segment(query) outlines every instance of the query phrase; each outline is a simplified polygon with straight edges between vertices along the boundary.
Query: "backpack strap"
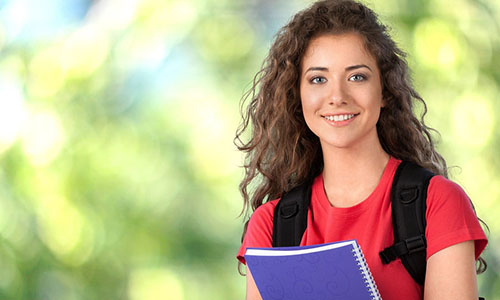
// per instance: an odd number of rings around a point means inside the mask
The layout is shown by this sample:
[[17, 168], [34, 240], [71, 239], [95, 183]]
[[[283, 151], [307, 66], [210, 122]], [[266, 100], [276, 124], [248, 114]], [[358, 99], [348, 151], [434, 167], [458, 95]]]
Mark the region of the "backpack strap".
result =
[[308, 209], [311, 197], [312, 186], [312, 182], [307, 182], [282, 195], [275, 208], [273, 220], [273, 247], [294, 246], [300, 245], [301, 240], [307, 226], [307, 221]]
[[403, 264], [415, 281], [421, 285], [424, 285], [426, 266], [426, 247], [427, 247], [425, 235], [426, 219], [426, 208], [427, 190], [430, 180], [434, 175], [432, 172], [413, 163], [404, 161], [399, 166], [395, 174], [392, 186], [391, 194], [392, 214], [394, 234], [394, 245], [390, 246], [379, 253], [381, 259], [383, 264], [387, 264], [399, 257]]

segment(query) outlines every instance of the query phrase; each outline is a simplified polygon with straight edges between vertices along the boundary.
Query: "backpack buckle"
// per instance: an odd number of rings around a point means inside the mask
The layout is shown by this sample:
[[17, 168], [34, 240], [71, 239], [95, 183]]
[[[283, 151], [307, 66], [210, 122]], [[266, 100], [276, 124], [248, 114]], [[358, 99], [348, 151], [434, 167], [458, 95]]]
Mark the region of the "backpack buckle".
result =
[[420, 236], [409, 238], [404, 241], [408, 250], [408, 254], [410, 254], [421, 251], [426, 249], [426, 241], [425, 236], [421, 235]]
[[280, 209], [281, 216], [286, 219], [288, 219], [294, 217], [299, 211], [299, 205], [295, 202], [288, 205], [281, 206]]

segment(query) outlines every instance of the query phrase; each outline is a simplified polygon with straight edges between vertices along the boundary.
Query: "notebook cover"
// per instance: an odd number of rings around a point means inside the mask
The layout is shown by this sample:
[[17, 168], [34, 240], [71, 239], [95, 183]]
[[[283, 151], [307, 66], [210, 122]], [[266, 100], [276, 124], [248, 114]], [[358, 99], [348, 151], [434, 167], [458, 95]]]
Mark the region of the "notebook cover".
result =
[[[371, 299], [380, 299], [376, 286], [368, 270], [363, 274], [362, 267], [367, 265], [362, 255], [355, 240], [310, 246], [265, 248], [248, 248], [245, 259], [255, 281], [263, 300], [272, 300], [285, 299], [289, 300], [348, 299], [358, 300]], [[328, 246], [334, 248], [325, 250]], [[312, 251], [317, 252], [306, 253]]]

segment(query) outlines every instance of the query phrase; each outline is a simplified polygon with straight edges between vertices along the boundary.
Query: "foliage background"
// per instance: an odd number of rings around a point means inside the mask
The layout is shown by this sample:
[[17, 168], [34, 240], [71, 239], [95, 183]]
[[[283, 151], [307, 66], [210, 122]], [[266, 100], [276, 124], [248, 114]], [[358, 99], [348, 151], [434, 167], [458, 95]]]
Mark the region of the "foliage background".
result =
[[[275, 33], [297, 11], [305, 7], [310, 1], [260, 0], [0, 0], [0, 299], [243, 299], [245, 279], [238, 275], [235, 255], [238, 249], [243, 220], [238, 217], [242, 204], [237, 186], [242, 177], [242, 158], [231, 142], [239, 120], [239, 100], [258, 70]], [[442, 133], [439, 148], [452, 167], [452, 179], [462, 185], [474, 201], [478, 213], [490, 226], [490, 243], [485, 255], [489, 264], [487, 273], [479, 277], [480, 293], [488, 299], [500, 299], [500, 226], [500, 133], [498, 129], [500, 112], [500, 2], [491, 0], [373, 0], [369, 3], [392, 28], [392, 35], [408, 53], [416, 85], [429, 106], [427, 122]]]

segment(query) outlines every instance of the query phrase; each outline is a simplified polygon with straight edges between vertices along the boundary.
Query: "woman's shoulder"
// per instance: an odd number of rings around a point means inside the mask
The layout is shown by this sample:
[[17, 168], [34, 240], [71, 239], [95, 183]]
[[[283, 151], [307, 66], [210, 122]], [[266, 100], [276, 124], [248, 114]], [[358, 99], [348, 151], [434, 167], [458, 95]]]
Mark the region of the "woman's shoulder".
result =
[[281, 198], [279, 198], [267, 202], [263, 204], [256, 208], [251, 217], [250, 222], [254, 222], [257, 220], [264, 220], [262, 219], [269, 220], [273, 220], [274, 211], [276, 206], [280, 199]]
[[440, 175], [436, 175], [431, 180], [428, 187], [427, 202], [428, 210], [433, 211], [440, 210], [444, 210], [449, 212], [454, 211], [473, 210], [472, 204], [468, 196], [464, 190], [459, 184]]
[[468, 198], [464, 190], [460, 185], [455, 182], [440, 175], [435, 175], [430, 181], [428, 188], [428, 196], [441, 197], [447, 197], [452, 196], [459, 197], [463, 197]]
[[429, 184], [428, 190], [426, 219], [427, 223], [426, 230], [426, 235], [428, 244], [427, 251], [427, 259], [438, 251], [452, 245], [470, 240], [475, 240], [475, 254], [477, 259], [487, 244], [487, 239], [476, 216], [474, 208], [471, 201], [462, 187], [457, 183], [442, 176], [433, 176]]
[[243, 254], [247, 247], [271, 247], [272, 245], [273, 219], [274, 209], [279, 200], [280, 199], [269, 201], [261, 205], [255, 210], [250, 218], [244, 240], [238, 258], [242, 261]]

